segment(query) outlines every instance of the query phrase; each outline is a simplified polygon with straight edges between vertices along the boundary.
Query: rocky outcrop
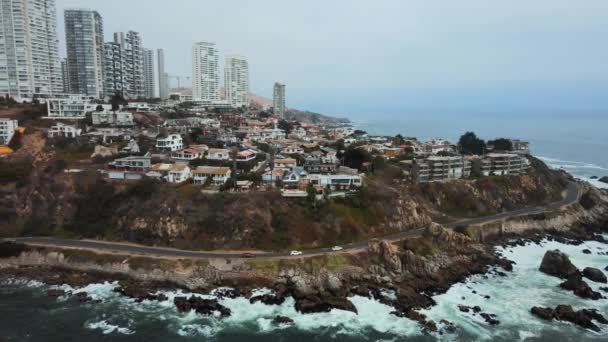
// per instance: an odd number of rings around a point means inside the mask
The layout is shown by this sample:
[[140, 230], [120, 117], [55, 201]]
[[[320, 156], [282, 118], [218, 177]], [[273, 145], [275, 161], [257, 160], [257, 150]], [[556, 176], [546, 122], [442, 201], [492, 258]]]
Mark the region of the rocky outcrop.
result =
[[596, 268], [588, 267], [586, 267], [583, 271], [582, 273], [584, 277], [595, 282], [602, 283], [607, 283], [608, 281], [608, 280], [605, 274], [600, 270]]
[[65, 295], [67, 293], [63, 290], [59, 289], [49, 289], [47, 292], [47, 296], [52, 297], [61, 297]]
[[159, 286], [146, 286], [146, 283], [137, 282], [130, 280], [124, 280], [120, 282], [120, 286], [114, 289], [114, 292], [120, 293], [124, 296], [134, 299], [137, 302], [143, 302], [144, 300], [157, 301], [164, 301], [168, 299], [167, 296], [159, 292], [158, 294]]
[[294, 323], [293, 319], [283, 316], [277, 316], [273, 319], [273, 323], [277, 325], [290, 325], [294, 324]]
[[394, 273], [398, 274], [402, 272], [402, 264], [399, 251], [397, 247], [393, 245], [389, 242], [385, 240], [371, 240], [368, 244], [368, 251], [373, 258], [376, 263], [380, 263], [386, 266], [386, 269]]
[[335, 297], [329, 298], [323, 298], [319, 296], [310, 296], [302, 298], [296, 298], [296, 302], [295, 307], [298, 312], [303, 313], [310, 313], [329, 312], [334, 309], [353, 312], [356, 314], [358, 313], [356, 307], [346, 298]]
[[571, 262], [567, 255], [558, 250], [552, 251], [547, 251], [544, 256], [540, 267], [540, 271], [549, 275], [557, 277], [562, 279], [566, 279], [574, 274], [578, 274], [578, 270]]
[[94, 151], [95, 152], [91, 155], [91, 159], [98, 157], [105, 158], [109, 158], [118, 155], [118, 151], [116, 147], [108, 147], [100, 145], [96, 145]]
[[227, 317], [231, 315], [231, 310], [219, 304], [217, 300], [208, 299], [204, 299], [199, 297], [191, 296], [190, 298], [182, 297], [177, 297], [174, 299], [174, 303], [177, 308], [179, 312], [188, 312], [194, 309], [197, 313], [205, 315], [212, 315], [217, 312], [222, 317]]
[[605, 176], [598, 179], [600, 180], [598, 181], [608, 184], [608, 176]]
[[542, 319], [549, 321], [555, 320], [562, 321], [568, 321], [578, 326], [598, 332], [600, 329], [593, 321], [603, 324], [608, 324], [608, 320], [595, 310], [581, 309], [583, 310], [575, 311], [570, 305], [558, 305], [555, 309], [538, 307], [534, 307], [530, 310], [532, 314]]
[[582, 298], [596, 300], [603, 298], [603, 297], [600, 293], [593, 290], [586, 282], [582, 280], [582, 276], [579, 273], [570, 275], [566, 281], [560, 284], [561, 288], [571, 291], [576, 295]]

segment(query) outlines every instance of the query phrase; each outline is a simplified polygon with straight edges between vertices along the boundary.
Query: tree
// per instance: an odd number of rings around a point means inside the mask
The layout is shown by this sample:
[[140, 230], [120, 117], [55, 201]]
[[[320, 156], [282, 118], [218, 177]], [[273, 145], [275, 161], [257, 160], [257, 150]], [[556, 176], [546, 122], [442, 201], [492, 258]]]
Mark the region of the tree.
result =
[[499, 138], [497, 139], [492, 141], [488, 141], [488, 145], [493, 147], [494, 150], [501, 151], [512, 151], [513, 149], [513, 145], [511, 141], [511, 140], [504, 138]]
[[[236, 179], [237, 175], [237, 161], [236, 159], [238, 155], [239, 151], [240, 150], [236, 147], [232, 147], [230, 150], [229, 154], [232, 160], [233, 164], [232, 178], [233, 180]], [[236, 184], [237, 183], [233, 184], [236, 185]]]
[[104, 109], [102, 105], [100, 104], [96, 106], [96, 111], [98, 112], [102, 112]]
[[288, 134], [290, 134], [294, 127], [295, 126], [291, 123], [285, 120], [280, 120], [278, 124], [278, 128], [283, 130]]
[[478, 138], [474, 132], [467, 132], [461, 136], [458, 145], [459, 149], [462, 154], [468, 154], [483, 155], [486, 150], [486, 145], [484, 140]]
[[119, 92], [116, 92], [111, 98], [110, 102], [112, 106], [112, 111], [118, 111], [122, 105], [127, 105], [128, 103], [124, 98]]
[[403, 136], [400, 133], [393, 138], [393, 145], [400, 146], [405, 144], [405, 140]]
[[344, 156], [344, 164], [350, 168], [361, 169], [363, 163], [368, 162], [372, 162], [373, 158], [370, 153], [361, 148], [351, 146], [346, 149]]

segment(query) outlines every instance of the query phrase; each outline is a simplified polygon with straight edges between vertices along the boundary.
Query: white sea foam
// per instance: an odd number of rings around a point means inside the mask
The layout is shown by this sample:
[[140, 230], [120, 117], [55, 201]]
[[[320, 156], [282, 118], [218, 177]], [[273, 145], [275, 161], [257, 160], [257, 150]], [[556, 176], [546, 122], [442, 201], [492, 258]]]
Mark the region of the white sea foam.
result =
[[128, 328], [115, 325], [108, 323], [105, 319], [97, 322], [87, 323], [86, 326], [88, 329], [97, 330], [101, 330], [102, 333], [108, 335], [106, 334], [118, 333], [126, 335], [131, 335], [135, 333], [135, 331], [133, 331]]
[[[504, 277], [490, 275], [486, 280], [482, 275], [470, 277], [466, 282], [455, 285], [444, 294], [435, 297], [437, 305], [430, 309], [421, 311], [434, 320], [447, 319], [477, 338], [490, 340], [499, 337], [510, 339], [523, 339], [539, 335], [543, 331], [566, 331], [576, 334], [583, 333], [581, 329], [571, 325], [548, 323], [536, 318], [529, 313], [533, 306], [554, 307], [560, 304], [569, 304], [576, 308], [594, 308], [602, 312], [608, 312], [608, 300], [588, 301], [577, 297], [572, 293], [559, 288], [560, 279], [546, 275], [538, 270], [545, 252], [549, 250], [558, 249], [569, 255], [571, 260], [578, 268], [591, 267], [602, 269], [608, 265], [608, 258], [597, 254], [597, 252], [605, 251], [607, 246], [596, 242], [588, 242], [580, 246], [565, 245], [555, 242], [544, 241], [540, 246], [533, 244], [506, 249], [498, 248], [506, 257], [516, 262], [514, 270]], [[480, 306], [484, 312], [496, 314], [501, 323], [496, 327], [491, 327], [477, 314], [459, 312], [458, 304], [470, 306]], [[602, 284], [587, 281], [596, 292]], [[590, 249], [594, 254], [588, 255], [582, 253], [582, 249]], [[491, 299], [486, 299], [483, 295], [489, 295]], [[595, 335], [592, 331], [585, 333]]]
[[207, 325], [197, 324], [186, 324], [177, 330], [177, 334], [184, 337], [202, 336], [210, 338], [215, 336], [220, 330], [219, 328]]

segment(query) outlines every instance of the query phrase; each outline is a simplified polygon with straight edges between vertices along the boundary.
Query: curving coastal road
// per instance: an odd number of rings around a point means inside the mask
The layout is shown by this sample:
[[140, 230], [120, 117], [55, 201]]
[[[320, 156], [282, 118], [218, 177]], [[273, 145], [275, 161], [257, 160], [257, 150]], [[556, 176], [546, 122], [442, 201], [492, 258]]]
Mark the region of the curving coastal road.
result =
[[[192, 258], [239, 258], [243, 252], [236, 252], [192, 251], [157, 247], [153, 247], [124, 243], [89, 240], [74, 240], [54, 238], [25, 237], [21, 238], [4, 239], [0, 241], [13, 241], [35, 246], [84, 249], [93, 251], [153, 257]], [[577, 202], [581, 191], [576, 183], [570, 182], [567, 187], [566, 194], [562, 200], [548, 205], [526, 208], [483, 217], [459, 220], [445, 225], [450, 229], [460, 226], [489, 223], [515, 217], [555, 210]], [[367, 247], [369, 240], [343, 245], [342, 251], [333, 251], [329, 248], [320, 248], [303, 251], [303, 256], [311, 256], [330, 253], [335, 254], [356, 251]], [[421, 228], [378, 238], [390, 241], [398, 241], [421, 236], [425, 229]], [[281, 258], [290, 257], [289, 253], [267, 253], [257, 252], [253, 254], [257, 258]]]

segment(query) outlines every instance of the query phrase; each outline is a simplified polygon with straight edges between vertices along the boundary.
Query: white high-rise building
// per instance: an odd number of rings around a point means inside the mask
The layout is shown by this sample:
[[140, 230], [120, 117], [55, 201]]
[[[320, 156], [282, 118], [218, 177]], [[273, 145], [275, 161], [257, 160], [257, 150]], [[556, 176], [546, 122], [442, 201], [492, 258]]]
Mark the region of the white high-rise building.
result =
[[225, 62], [225, 85], [226, 101], [236, 107], [248, 106], [249, 84], [249, 70], [248, 63], [245, 57], [239, 56], [227, 56]]
[[129, 31], [125, 33], [121, 32], [114, 33], [114, 43], [119, 44], [124, 54], [124, 73], [123, 77], [126, 87], [123, 91], [123, 96], [126, 98], [136, 99], [137, 98], [146, 96], [145, 91], [144, 60], [142, 41], [141, 35], [137, 32], [133, 31]]
[[219, 53], [214, 43], [202, 42], [194, 44], [192, 49], [193, 69], [192, 81], [193, 87], [193, 99], [200, 101], [215, 102], [219, 101], [220, 80], [219, 73]]
[[50, 96], [64, 92], [58, 48], [57, 27], [55, 0], [0, 0], [0, 94], [3, 96], [7, 94], [19, 98], [31, 98], [35, 95]]
[[281, 118], [285, 118], [286, 107], [286, 103], [285, 84], [275, 83], [274, 86], [273, 98], [274, 112], [275, 115]]
[[151, 98], [155, 97], [155, 88], [154, 65], [154, 55], [153, 50], [143, 48], [143, 63], [144, 85], [144, 94], [146, 98]]
[[104, 48], [103, 21], [98, 12], [87, 9], [67, 9], [64, 13], [67, 55], [68, 79], [69, 90], [71, 93], [97, 97], [102, 98], [104, 94], [104, 63], [105, 59]]
[[163, 100], [169, 99], [169, 77], [165, 70], [165, 58], [163, 49], [158, 49], [157, 54], [158, 71], [159, 83], [159, 97]]

